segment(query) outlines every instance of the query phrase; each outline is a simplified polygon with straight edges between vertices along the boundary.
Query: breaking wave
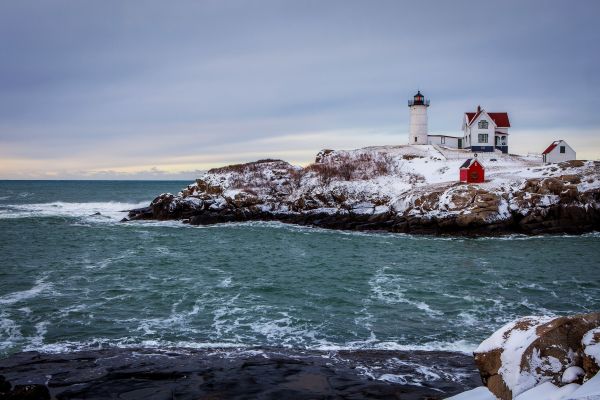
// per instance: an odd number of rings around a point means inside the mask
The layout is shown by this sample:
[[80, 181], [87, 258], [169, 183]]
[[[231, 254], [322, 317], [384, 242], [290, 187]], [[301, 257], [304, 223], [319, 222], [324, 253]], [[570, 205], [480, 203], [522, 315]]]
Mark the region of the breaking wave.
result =
[[0, 305], [11, 305], [22, 301], [31, 299], [37, 296], [43, 292], [48, 291], [52, 288], [52, 283], [45, 282], [45, 278], [41, 278], [35, 281], [35, 285], [31, 288], [26, 290], [9, 293], [0, 297]]
[[119, 220], [127, 216], [127, 211], [134, 208], [144, 207], [148, 205], [149, 201], [138, 203], [110, 202], [84, 202], [80, 203], [70, 202], [62, 202], [58, 201], [49, 203], [13, 204], [0, 206], [0, 219], [7, 219], [51, 217], [85, 218], [97, 221], [98, 222]]

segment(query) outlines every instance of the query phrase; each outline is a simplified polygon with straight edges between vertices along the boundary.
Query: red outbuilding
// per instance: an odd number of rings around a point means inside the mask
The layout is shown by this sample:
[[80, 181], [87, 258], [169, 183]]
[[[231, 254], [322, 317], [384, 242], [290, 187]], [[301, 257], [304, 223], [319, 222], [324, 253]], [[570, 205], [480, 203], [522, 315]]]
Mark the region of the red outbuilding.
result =
[[460, 181], [468, 183], [480, 183], [484, 182], [485, 176], [485, 169], [482, 164], [478, 162], [477, 158], [471, 158], [473, 159], [468, 159], [461, 165], [460, 170]]

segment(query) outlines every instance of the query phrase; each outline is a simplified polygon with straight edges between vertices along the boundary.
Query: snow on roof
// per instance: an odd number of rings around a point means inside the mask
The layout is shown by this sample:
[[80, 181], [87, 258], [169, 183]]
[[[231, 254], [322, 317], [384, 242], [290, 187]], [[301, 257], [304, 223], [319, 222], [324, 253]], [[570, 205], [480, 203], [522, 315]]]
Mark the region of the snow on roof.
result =
[[460, 168], [462, 169], [471, 167], [473, 164], [477, 162], [482, 168], [484, 168], [482, 164], [478, 162], [479, 161], [475, 158], [469, 158], [462, 164]]
[[551, 152], [562, 140], [556, 140], [558, 141], [554, 141], [551, 145], [546, 148], [542, 154], [547, 154]]
[[[498, 128], [506, 128], [510, 127], [510, 123], [509, 118], [507, 112], [486, 112], [494, 122]], [[485, 111], [482, 109], [477, 112], [466, 112], [465, 114], [467, 117], [468, 125], [471, 125], [478, 116]]]

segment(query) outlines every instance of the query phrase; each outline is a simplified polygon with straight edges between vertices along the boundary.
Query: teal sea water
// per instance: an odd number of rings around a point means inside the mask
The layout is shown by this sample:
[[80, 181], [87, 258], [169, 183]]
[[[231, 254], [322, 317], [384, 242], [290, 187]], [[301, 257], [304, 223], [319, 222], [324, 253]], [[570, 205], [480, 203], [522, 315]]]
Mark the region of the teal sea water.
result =
[[176, 222], [118, 222], [127, 214], [121, 211], [146, 204], [161, 192], [176, 192], [188, 182], [0, 181], [0, 356], [23, 350], [62, 351], [110, 345], [215, 347], [222, 346], [270, 346], [319, 349], [353, 348], [370, 349], [440, 349], [469, 351], [501, 325], [519, 316], [572, 314], [600, 310], [600, 235], [485, 238], [442, 238], [380, 233], [341, 232], [271, 223], [245, 223], [193, 228]]

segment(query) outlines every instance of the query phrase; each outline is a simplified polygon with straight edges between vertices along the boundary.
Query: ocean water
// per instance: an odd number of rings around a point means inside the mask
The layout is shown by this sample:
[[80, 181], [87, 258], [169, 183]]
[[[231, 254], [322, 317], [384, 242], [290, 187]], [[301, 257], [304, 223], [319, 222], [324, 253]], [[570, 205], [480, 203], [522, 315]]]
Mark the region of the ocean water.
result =
[[176, 192], [188, 182], [0, 181], [0, 356], [24, 350], [64, 351], [107, 346], [179, 346], [190, 347], [269, 346], [308, 349], [418, 349], [472, 351], [477, 344], [506, 322], [524, 315], [556, 315], [600, 311], [600, 235], [484, 238], [444, 238], [381, 233], [342, 232], [272, 223], [244, 223], [193, 227], [174, 222], [119, 222], [127, 209], [147, 204], [161, 192]]

